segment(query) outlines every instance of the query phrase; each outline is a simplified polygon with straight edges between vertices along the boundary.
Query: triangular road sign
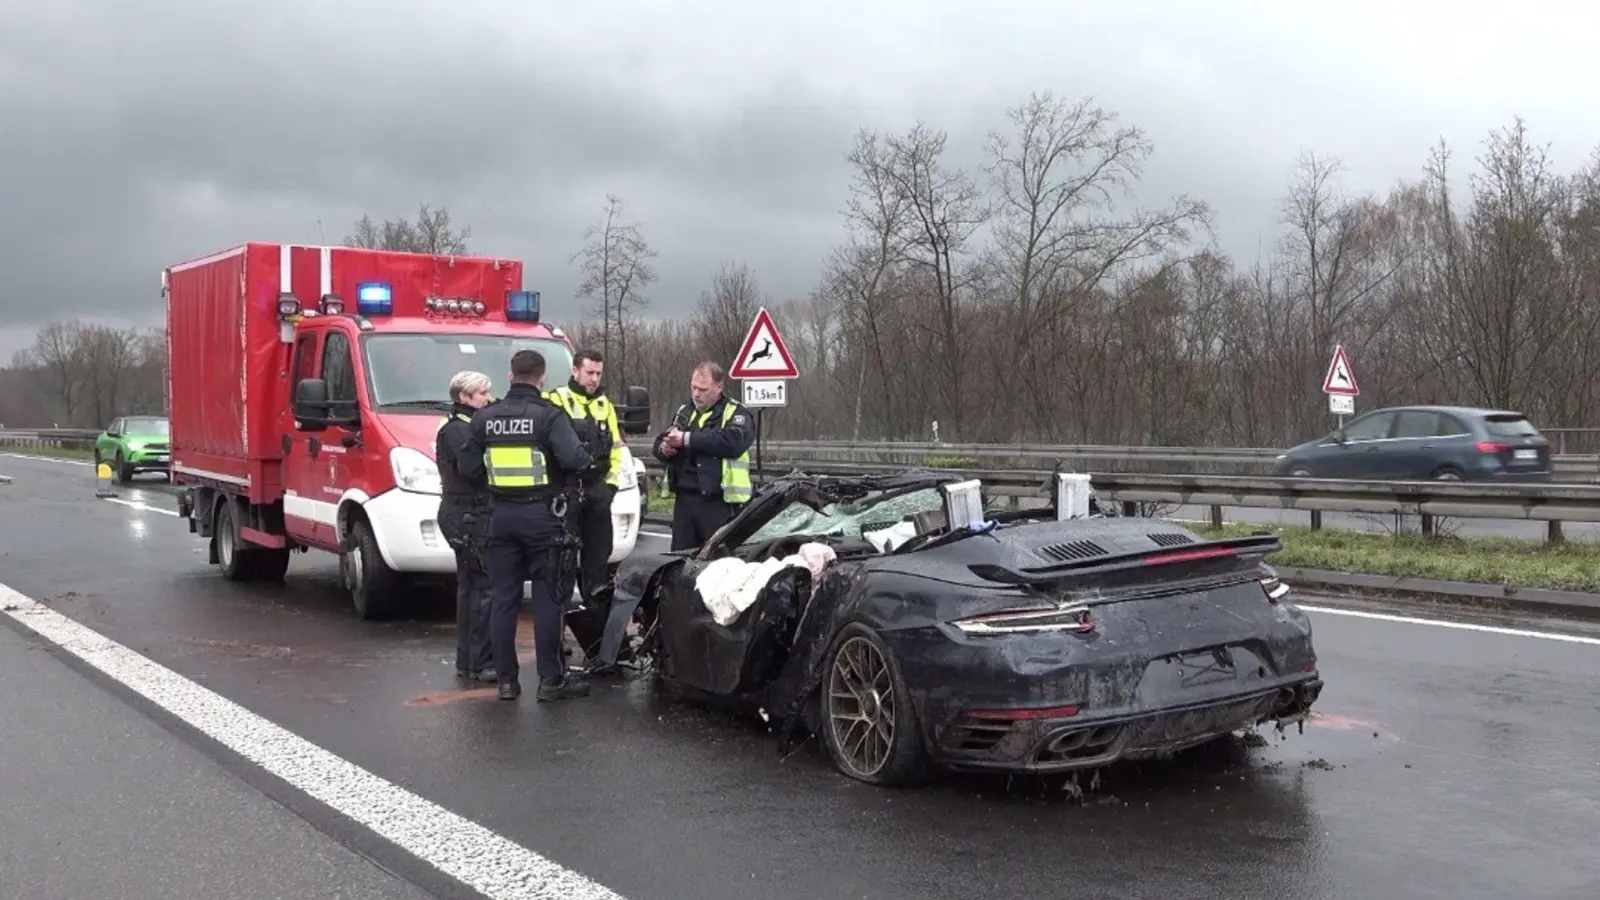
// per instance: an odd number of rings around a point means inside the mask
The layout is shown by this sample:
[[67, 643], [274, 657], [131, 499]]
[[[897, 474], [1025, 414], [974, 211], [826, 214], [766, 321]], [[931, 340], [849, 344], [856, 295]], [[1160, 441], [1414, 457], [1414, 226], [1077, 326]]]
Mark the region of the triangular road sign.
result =
[[755, 317], [744, 339], [739, 352], [728, 374], [735, 379], [758, 378], [795, 378], [798, 373], [792, 358], [783, 342], [767, 309], [763, 306]]
[[1341, 394], [1353, 396], [1359, 395], [1360, 391], [1354, 376], [1352, 368], [1342, 345], [1337, 345], [1323, 384], [1323, 391], [1327, 394]]

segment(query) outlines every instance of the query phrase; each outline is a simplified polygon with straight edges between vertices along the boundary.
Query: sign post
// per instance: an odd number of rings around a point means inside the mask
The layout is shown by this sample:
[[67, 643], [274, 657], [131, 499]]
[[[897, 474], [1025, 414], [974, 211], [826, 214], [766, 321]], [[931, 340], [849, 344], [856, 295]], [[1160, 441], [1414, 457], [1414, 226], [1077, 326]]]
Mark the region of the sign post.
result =
[[1336, 345], [1322, 388], [1328, 399], [1330, 413], [1336, 415], [1339, 420], [1339, 428], [1343, 428], [1345, 416], [1353, 415], [1355, 411], [1355, 397], [1359, 395], [1360, 391], [1347, 355], [1342, 345]]
[[751, 323], [734, 363], [729, 370], [730, 376], [742, 382], [743, 404], [754, 410], [756, 434], [755, 460], [757, 473], [761, 470], [762, 424], [763, 408], [785, 406], [787, 402], [787, 382], [798, 376], [798, 371], [767, 309], [762, 306]]

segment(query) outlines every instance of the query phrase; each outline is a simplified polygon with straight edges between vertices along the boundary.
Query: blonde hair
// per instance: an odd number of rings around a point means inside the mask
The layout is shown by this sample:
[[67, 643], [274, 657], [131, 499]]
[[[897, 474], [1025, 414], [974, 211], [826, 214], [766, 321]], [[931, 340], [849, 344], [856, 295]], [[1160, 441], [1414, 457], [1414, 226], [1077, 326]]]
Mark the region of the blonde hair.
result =
[[455, 374], [449, 382], [449, 397], [454, 402], [460, 402], [464, 395], [477, 393], [489, 390], [491, 386], [491, 381], [488, 376], [480, 372], [472, 371], [462, 371]]

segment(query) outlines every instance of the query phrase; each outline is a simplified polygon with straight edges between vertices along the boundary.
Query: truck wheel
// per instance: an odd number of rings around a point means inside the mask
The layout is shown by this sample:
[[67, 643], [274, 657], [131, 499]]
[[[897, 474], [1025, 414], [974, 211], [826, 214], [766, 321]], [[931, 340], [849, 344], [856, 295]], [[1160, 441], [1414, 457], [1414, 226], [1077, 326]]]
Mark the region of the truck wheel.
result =
[[341, 572], [346, 587], [350, 590], [356, 611], [365, 620], [375, 620], [387, 617], [395, 595], [401, 586], [399, 575], [389, 568], [383, 559], [370, 525], [364, 517], [356, 516], [352, 525], [351, 543], [355, 546], [341, 554]]
[[253, 557], [254, 579], [263, 582], [283, 582], [291, 558], [291, 550], [287, 548], [261, 548], [251, 550]]
[[251, 580], [254, 572], [254, 552], [243, 547], [234, 519], [233, 503], [225, 498], [218, 508], [213, 535], [217, 559], [225, 578], [230, 581], [239, 582]]

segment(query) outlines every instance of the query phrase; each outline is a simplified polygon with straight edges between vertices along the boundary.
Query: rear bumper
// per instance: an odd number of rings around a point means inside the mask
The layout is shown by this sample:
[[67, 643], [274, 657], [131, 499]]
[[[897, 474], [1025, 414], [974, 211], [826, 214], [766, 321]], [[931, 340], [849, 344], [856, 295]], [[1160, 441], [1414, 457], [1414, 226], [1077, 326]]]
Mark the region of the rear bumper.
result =
[[1488, 481], [1510, 483], [1551, 483], [1554, 479], [1554, 474], [1551, 470], [1525, 472], [1507, 471], [1502, 469], [1482, 474], [1482, 479]]
[[[1323, 683], [1314, 672], [1285, 680], [1273, 687], [1196, 703], [1131, 714], [1096, 717], [1091, 714], [1051, 719], [955, 723], [943, 732], [944, 739], [932, 745], [932, 754], [942, 765], [955, 770], [1048, 773], [1094, 768], [1118, 762], [1165, 756], [1271, 720], [1287, 724], [1303, 720], [1320, 695]], [[976, 732], [987, 746], [976, 750], [970, 737]]]

